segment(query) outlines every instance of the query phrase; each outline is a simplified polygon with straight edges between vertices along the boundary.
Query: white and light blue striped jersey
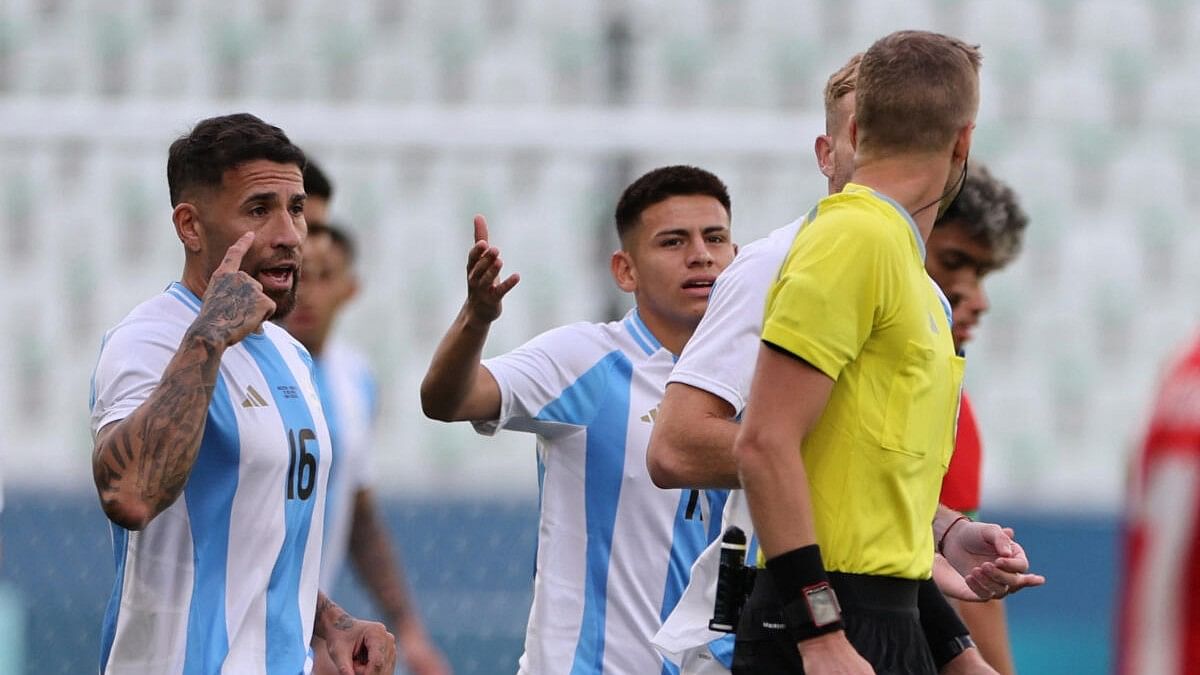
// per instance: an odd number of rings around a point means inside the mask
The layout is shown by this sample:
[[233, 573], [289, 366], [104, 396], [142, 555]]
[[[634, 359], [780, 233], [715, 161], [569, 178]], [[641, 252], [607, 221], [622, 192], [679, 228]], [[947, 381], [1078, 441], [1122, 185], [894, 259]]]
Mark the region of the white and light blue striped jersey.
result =
[[498, 420], [475, 424], [482, 434], [502, 428], [536, 433], [540, 494], [540, 510], [534, 595], [519, 673], [540, 675], [573, 674], [677, 673], [653, 648], [649, 641], [679, 599], [689, 577], [691, 564], [717, 532], [713, 517], [723, 506], [725, 491], [662, 490], [653, 485], [645, 465], [646, 448], [674, 358], [649, 331], [634, 309], [620, 321], [602, 324], [573, 324], [544, 333], [513, 352], [483, 362], [500, 385], [501, 409]]
[[370, 485], [372, 433], [377, 411], [375, 382], [365, 358], [346, 345], [330, 342], [314, 360], [317, 388], [330, 434], [333, 459], [330, 464], [325, 511], [325, 532], [321, 568], [321, 588], [327, 591], [332, 589], [340, 573], [348, 550], [356, 493]]
[[[330, 442], [307, 351], [279, 327], [266, 322], [261, 333], [251, 335], [224, 351], [198, 454], [182, 495], [140, 532], [111, 525], [117, 574], [103, 624], [100, 672], [140, 675], [261, 673], [294, 675], [311, 671], [310, 641], [316, 603]], [[138, 306], [106, 335], [92, 381], [92, 434], [130, 414], [150, 396], [200, 309], [199, 299], [177, 282], [160, 295]]]

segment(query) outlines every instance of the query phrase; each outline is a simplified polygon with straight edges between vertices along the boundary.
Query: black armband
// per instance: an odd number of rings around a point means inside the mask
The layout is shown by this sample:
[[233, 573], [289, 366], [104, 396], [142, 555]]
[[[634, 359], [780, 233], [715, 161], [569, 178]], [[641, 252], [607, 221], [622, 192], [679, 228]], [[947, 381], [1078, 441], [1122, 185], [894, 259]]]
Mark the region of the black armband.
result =
[[824, 634], [844, 629], [839, 602], [824, 569], [818, 544], [796, 549], [767, 560], [766, 566], [777, 589], [787, 629], [791, 637], [798, 642]]

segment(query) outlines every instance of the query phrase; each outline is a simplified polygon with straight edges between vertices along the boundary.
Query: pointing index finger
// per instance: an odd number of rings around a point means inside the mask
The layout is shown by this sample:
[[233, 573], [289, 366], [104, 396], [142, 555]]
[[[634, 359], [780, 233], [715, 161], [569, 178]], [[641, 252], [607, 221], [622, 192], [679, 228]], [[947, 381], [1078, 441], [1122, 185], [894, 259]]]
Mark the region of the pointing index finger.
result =
[[488, 232], [486, 218], [480, 214], [474, 216], [474, 240], [477, 242], [481, 241], [488, 242]]
[[252, 244], [255, 237], [255, 232], [247, 232], [240, 237], [234, 244], [229, 247], [224, 258], [218, 267], [218, 271], [236, 272], [240, 267], [242, 260]]

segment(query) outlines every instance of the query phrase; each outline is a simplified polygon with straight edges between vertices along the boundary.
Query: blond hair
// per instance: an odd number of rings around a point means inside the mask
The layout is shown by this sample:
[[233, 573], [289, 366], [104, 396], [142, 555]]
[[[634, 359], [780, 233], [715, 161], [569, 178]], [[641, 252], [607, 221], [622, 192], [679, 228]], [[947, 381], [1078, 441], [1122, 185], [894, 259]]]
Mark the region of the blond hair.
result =
[[855, 91], [856, 85], [858, 68], [863, 56], [862, 51], [854, 55], [842, 66], [829, 77], [824, 89], [824, 100], [826, 123], [826, 133], [832, 134], [840, 122], [838, 104], [845, 96]]
[[859, 145], [870, 152], [885, 150], [907, 152], [941, 151], [952, 142], [958, 131], [972, 122], [977, 111], [979, 96], [978, 73], [982, 59], [979, 49], [952, 37], [925, 31], [898, 31], [878, 40], [864, 54], [858, 69], [856, 115]]

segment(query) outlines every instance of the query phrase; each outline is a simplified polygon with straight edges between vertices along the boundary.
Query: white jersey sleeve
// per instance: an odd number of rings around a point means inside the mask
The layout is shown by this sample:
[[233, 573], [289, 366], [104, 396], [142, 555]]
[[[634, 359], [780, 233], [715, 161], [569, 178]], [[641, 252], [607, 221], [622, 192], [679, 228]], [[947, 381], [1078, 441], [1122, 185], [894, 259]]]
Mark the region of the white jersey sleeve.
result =
[[572, 399], [573, 403], [564, 420], [561, 414], [554, 420], [538, 417], [545, 407], [560, 398], [565, 391], [575, 385], [606, 351], [605, 346], [599, 339], [596, 324], [577, 323], [547, 331], [507, 354], [484, 360], [482, 364], [495, 378], [502, 396], [498, 419], [473, 423], [477, 432], [489, 436], [501, 429], [530, 432], [548, 436], [571, 432], [588, 425], [603, 401], [605, 389], [602, 383], [589, 379], [583, 381], [587, 386]]
[[105, 426], [126, 417], [147, 400], [159, 383], [167, 366], [180, 347], [179, 329], [167, 322], [131, 317], [117, 326], [105, 336], [94, 374], [92, 398], [91, 427], [93, 437]]
[[680, 382], [708, 392], [726, 401], [740, 414], [745, 407], [759, 347], [766, 295], [803, 221], [799, 219], [744, 247], [732, 264], [721, 273], [712, 290], [705, 315], [685, 347], [670, 377], [669, 382]]

